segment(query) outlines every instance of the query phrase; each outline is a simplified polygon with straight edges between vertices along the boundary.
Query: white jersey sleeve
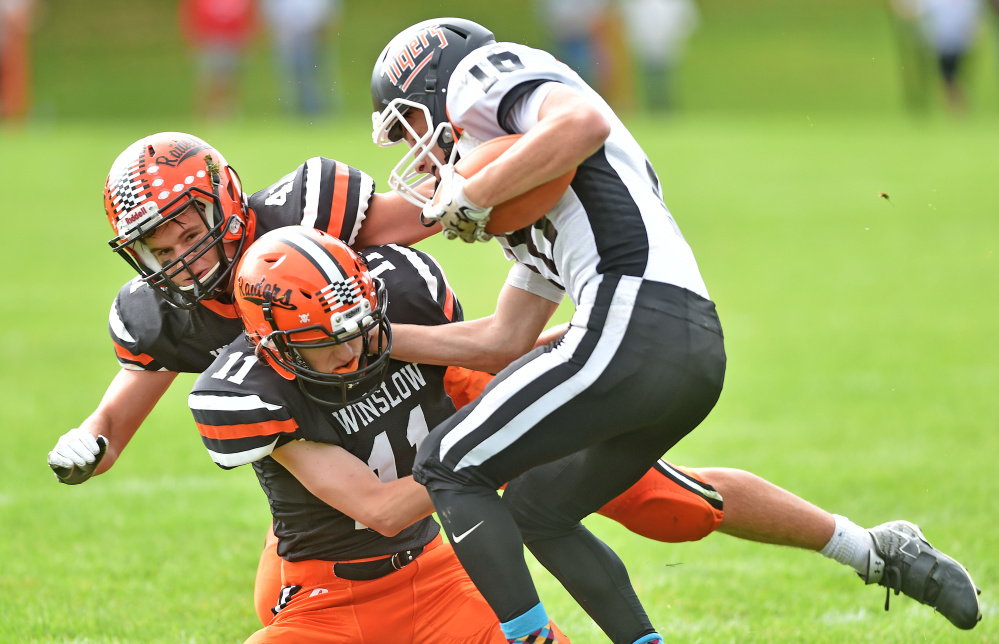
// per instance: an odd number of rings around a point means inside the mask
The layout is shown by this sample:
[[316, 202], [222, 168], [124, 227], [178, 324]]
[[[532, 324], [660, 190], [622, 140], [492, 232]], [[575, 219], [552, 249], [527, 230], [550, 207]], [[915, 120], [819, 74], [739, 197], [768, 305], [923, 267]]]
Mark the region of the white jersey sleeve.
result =
[[558, 87], [558, 82], [545, 82], [516, 102], [509, 111], [504, 122], [505, 127], [512, 132], [519, 133], [527, 132], [531, 128], [538, 124], [541, 106], [553, 88]]
[[544, 298], [560, 304], [565, 295], [565, 291], [524, 264], [518, 262], [513, 264], [506, 279], [506, 284]]

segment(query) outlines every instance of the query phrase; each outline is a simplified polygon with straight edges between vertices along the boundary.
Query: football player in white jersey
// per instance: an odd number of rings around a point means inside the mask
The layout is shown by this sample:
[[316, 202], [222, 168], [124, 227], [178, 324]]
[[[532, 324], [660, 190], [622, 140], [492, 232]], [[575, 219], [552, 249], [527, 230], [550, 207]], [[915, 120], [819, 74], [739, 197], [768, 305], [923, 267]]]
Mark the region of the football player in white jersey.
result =
[[[725, 360], [720, 324], [693, 255], [663, 201], [659, 180], [647, 156], [609, 106], [570, 69], [542, 51], [512, 43], [497, 43], [488, 29], [464, 19], [444, 18], [421, 22], [395, 36], [377, 59], [372, 78], [374, 139], [381, 146], [405, 141], [410, 149], [389, 176], [392, 187], [423, 207], [423, 221], [440, 223], [449, 237], [485, 242], [490, 208], [576, 168], [571, 188], [553, 210], [530, 226], [496, 237], [513, 264], [493, 316], [436, 329], [397, 325], [394, 357], [423, 363], [451, 364], [489, 371], [500, 369], [532, 346], [565, 294], [577, 308], [568, 331], [552, 344], [533, 351], [504, 369], [479, 399], [436, 428], [420, 449], [413, 476], [426, 485], [461, 561], [498, 616], [510, 642], [546, 642], [549, 623], [523, 559], [522, 542], [557, 577], [615, 643], [656, 642], [661, 639], [642, 608], [617, 557], [578, 522], [638, 479], [653, 461], [701, 422], [721, 393]], [[937, 608], [960, 628], [972, 628], [980, 617], [976, 588], [961, 565], [930, 547], [915, 525], [893, 521], [868, 532], [839, 517], [829, 545], [868, 559], [854, 565], [869, 584], [877, 582]], [[485, 171], [463, 180], [450, 165], [478, 143], [509, 134], [524, 136]], [[439, 181], [433, 203], [417, 191], [430, 177]], [[511, 481], [502, 500], [494, 491], [507, 479]]]
[[[445, 171], [438, 205], [425, 208], [422, 214], [449, 227], [449, 219], [486, 221], [490, 207], [576, 168], [573, 195], [534, 226], [497, 238], [515, 264], [492, 317], [455, 325], [443, 335], [414, 328], [399, 334], [398, 354], [402, 359], [494, 369], [497, 341], [522, 354], [521, 332], [545, 325], [566, 293], [578, 309], [569, 328], [557, 343], [527, 354], [501, 373], [481, 397], [433, 431], [418, 454], [413, 476], [428, 489], [462, 564], [497, 614], [510, 642], [546, 641], [550, 622], [535, 590], [522, 551], [523, 543], [563, 584], [615, 644], [661, 641], [632, 588], [623, 564], [611, 550], [583, 527], [579, 521], [632, 485], [664, 453], [705, 418], [721, 394], [725, 363], [721, 327], [691, 252], [662, 201], [646, 155], [606, 104], [574, 73], [545, 52], [510, 43], [489, 43], [493, 35], [477, 25], [457, 24], [466, 34], [431, 20], [396, 36], [379, 58], [373, 75], [402, 94], [412, 87], [435, 99], [410, 106], [409, 121], [384, 107], [383, 116], [402, 127], [414, 153], [443, 137], [449, 127], [461, 136], [454, 144], [459, 155], [478, 142], [516, 132], [526, 135], [492, 166], [496, 171], [464, 181]], [[419, 72], [437, 62], [434, 95]], [[495, 491], [510, 480], [502, 499]], [[446, 336], [447, 348], [434, 346]]]

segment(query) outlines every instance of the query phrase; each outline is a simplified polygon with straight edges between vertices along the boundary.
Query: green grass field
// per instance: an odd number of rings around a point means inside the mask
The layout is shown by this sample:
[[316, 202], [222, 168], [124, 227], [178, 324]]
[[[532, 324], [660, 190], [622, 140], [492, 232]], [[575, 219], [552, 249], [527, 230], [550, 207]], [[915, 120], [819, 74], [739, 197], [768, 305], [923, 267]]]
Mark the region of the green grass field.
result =
[[[996, 642], [999, 534], [988, 510], [999, 493], [995, 463], [999, 414], [999, 307], [996, 296], [999, 195], [995, 175], [999, 119], [980, 117], [962, 120], [802, 116], [690, 117], [633, 123], [662, 179], [668, 204], [695, 251], [725, 327], [729, 362], [726, 390], [710, 418], [669, 455], [678, 464], [745, 468], [866, 526], [899, 517], [918, 522], [936, 545], [965, 563], [982, 589], [983, 622], [971, 633], [959, 632], [929, 609], [900, 596], [885, 615], [883, 588], [867, 588], [849, 571], [812, 553], [752, 544], [718, 534], [696, 544], [668, 545], [645, 541], [598, 517], [587, 523], [621, 554], [653, 620], [672, 642]], [[61, 433], [80, 422], [96, 405], [117, 368], [106, 332], [107, 307], [130, 270], [103, 245], [110, 233], [99, 204], [104, 175], [117, 153], [139, 136], [158, 129], [197, 127], [188, 123], [35, 126], [0, 135], [5, 230], [0, 258], [6, 296], [0, 300], [0, 335], [3, 339], [0, 476], [0, 642], [239, 642], [258, 626], [252, 609], [252, 578], [270, 515], [250, 469], [222, 472], [207, 458], [185, 404], [192, 377], [180, 378], [110, 473], [76, 488], [56, 484], [44, 457]], [[367, 129], [342, 122], [314, 127], [247, 123], [194, 130], [224, 151], [250, 190], [261, 189], [315, 153], [347, 159], [382, 180], [396, 155], [370, 146]], [[441, 260], [470, 317], [490, 313], [506, 269], [497, 247], [430, 241], [424, 246]], [[548, 609], [577, 644], [606, 640], [543, 570], [536, 575]]]

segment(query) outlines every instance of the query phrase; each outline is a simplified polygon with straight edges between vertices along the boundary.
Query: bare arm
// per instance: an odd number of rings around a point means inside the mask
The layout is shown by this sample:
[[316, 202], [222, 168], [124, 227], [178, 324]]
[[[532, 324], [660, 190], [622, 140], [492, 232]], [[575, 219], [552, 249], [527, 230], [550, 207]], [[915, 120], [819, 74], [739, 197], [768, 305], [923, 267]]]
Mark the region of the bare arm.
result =
[[109, 442], [107, 452], [96, 470], [95, 475], [103, 473], [111, 467], [134, 435], [142, 423], [177, 376], [177, 372], [155, 371], [137, 371], [121, 369], [110, 384], [97, 408], [80, 426], [94, 436], [103, 435]]
[[385, 536], [393, 536], [416, 521], [434, 512], [427, 490], [410, 476], [383, 483], [362, 461], [339, 446], [306, 441], [293, 441], [275, 450], [271, 455], [318, 498], [371, 529]]
[[556, 340], [566, 333], [569, 327], [569, 323], [563, 323], [545, 331], [539, 336], [535, 344], [535, 347], [545, 346]]
[[505, 284], [500, 294], [495, 313], [487, 317], [465, 322], [435, 326], [407, 325], [403, 324], [393, 325], [393, 338], [392, 357], [400, 360], [429, 364], [461, 366], [466, 368], [495, 373], [534, 348], [540, 334], [558, 307], [558, 303]]
[[498, 159], [468, 180], [464, 186], [465, 195], [470, 201], [483, 208], [496, 205], [566, 173], [601, 148], [610, 133], [610, 125], [598, 109], [583, 96], [569, 87], [561, 86], [552, 89], [543, 102], [539, 112], [539, 123], [530, 129], [520, 140]]
[[[429, 227], [423, 226], [420, 220], [420, 208], [408, 202], [398, 192], [376, 193], [372, 198], [367, 210], [366, 217], [354, 241], [353, 248], [360, 250], [368, 246], [393, 243], [403, 245], [411, 245], [442, 231], [439, 224]], [[425, 182], [426, 189], [432, 193], [433, 182]]]

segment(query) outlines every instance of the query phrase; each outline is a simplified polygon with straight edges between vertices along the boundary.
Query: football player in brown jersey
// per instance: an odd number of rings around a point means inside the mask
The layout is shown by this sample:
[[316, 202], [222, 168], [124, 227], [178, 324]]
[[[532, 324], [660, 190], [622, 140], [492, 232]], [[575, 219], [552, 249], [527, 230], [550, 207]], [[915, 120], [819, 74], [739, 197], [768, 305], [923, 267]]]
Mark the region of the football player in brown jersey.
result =
[[498, 644], [506, 641], [495, 615], [470, 580], [448, 544], [443, 543], [428, 492], [410, 476], [415, 453], [431, 427], [455, 412], [444, 388], [444, 368], [392, 361], [389, 318], [421, 324], [448, 324], [462, 315], [437, 262], [423, 252], [396, 246], [367, 248], [361, 257], [336, 237], [299, 225], [273, 231], [260, 238], [239, 261], [234, 298], [246, 333], [227, 346], [194, 385], [188, 401], [207, 449], [217, 464], [226, 469], [251, 464], [269, 501], [280, 559], [281, 589], [269, 623], [246, 641], [339, 644], [362, 642], [447, 642]]

